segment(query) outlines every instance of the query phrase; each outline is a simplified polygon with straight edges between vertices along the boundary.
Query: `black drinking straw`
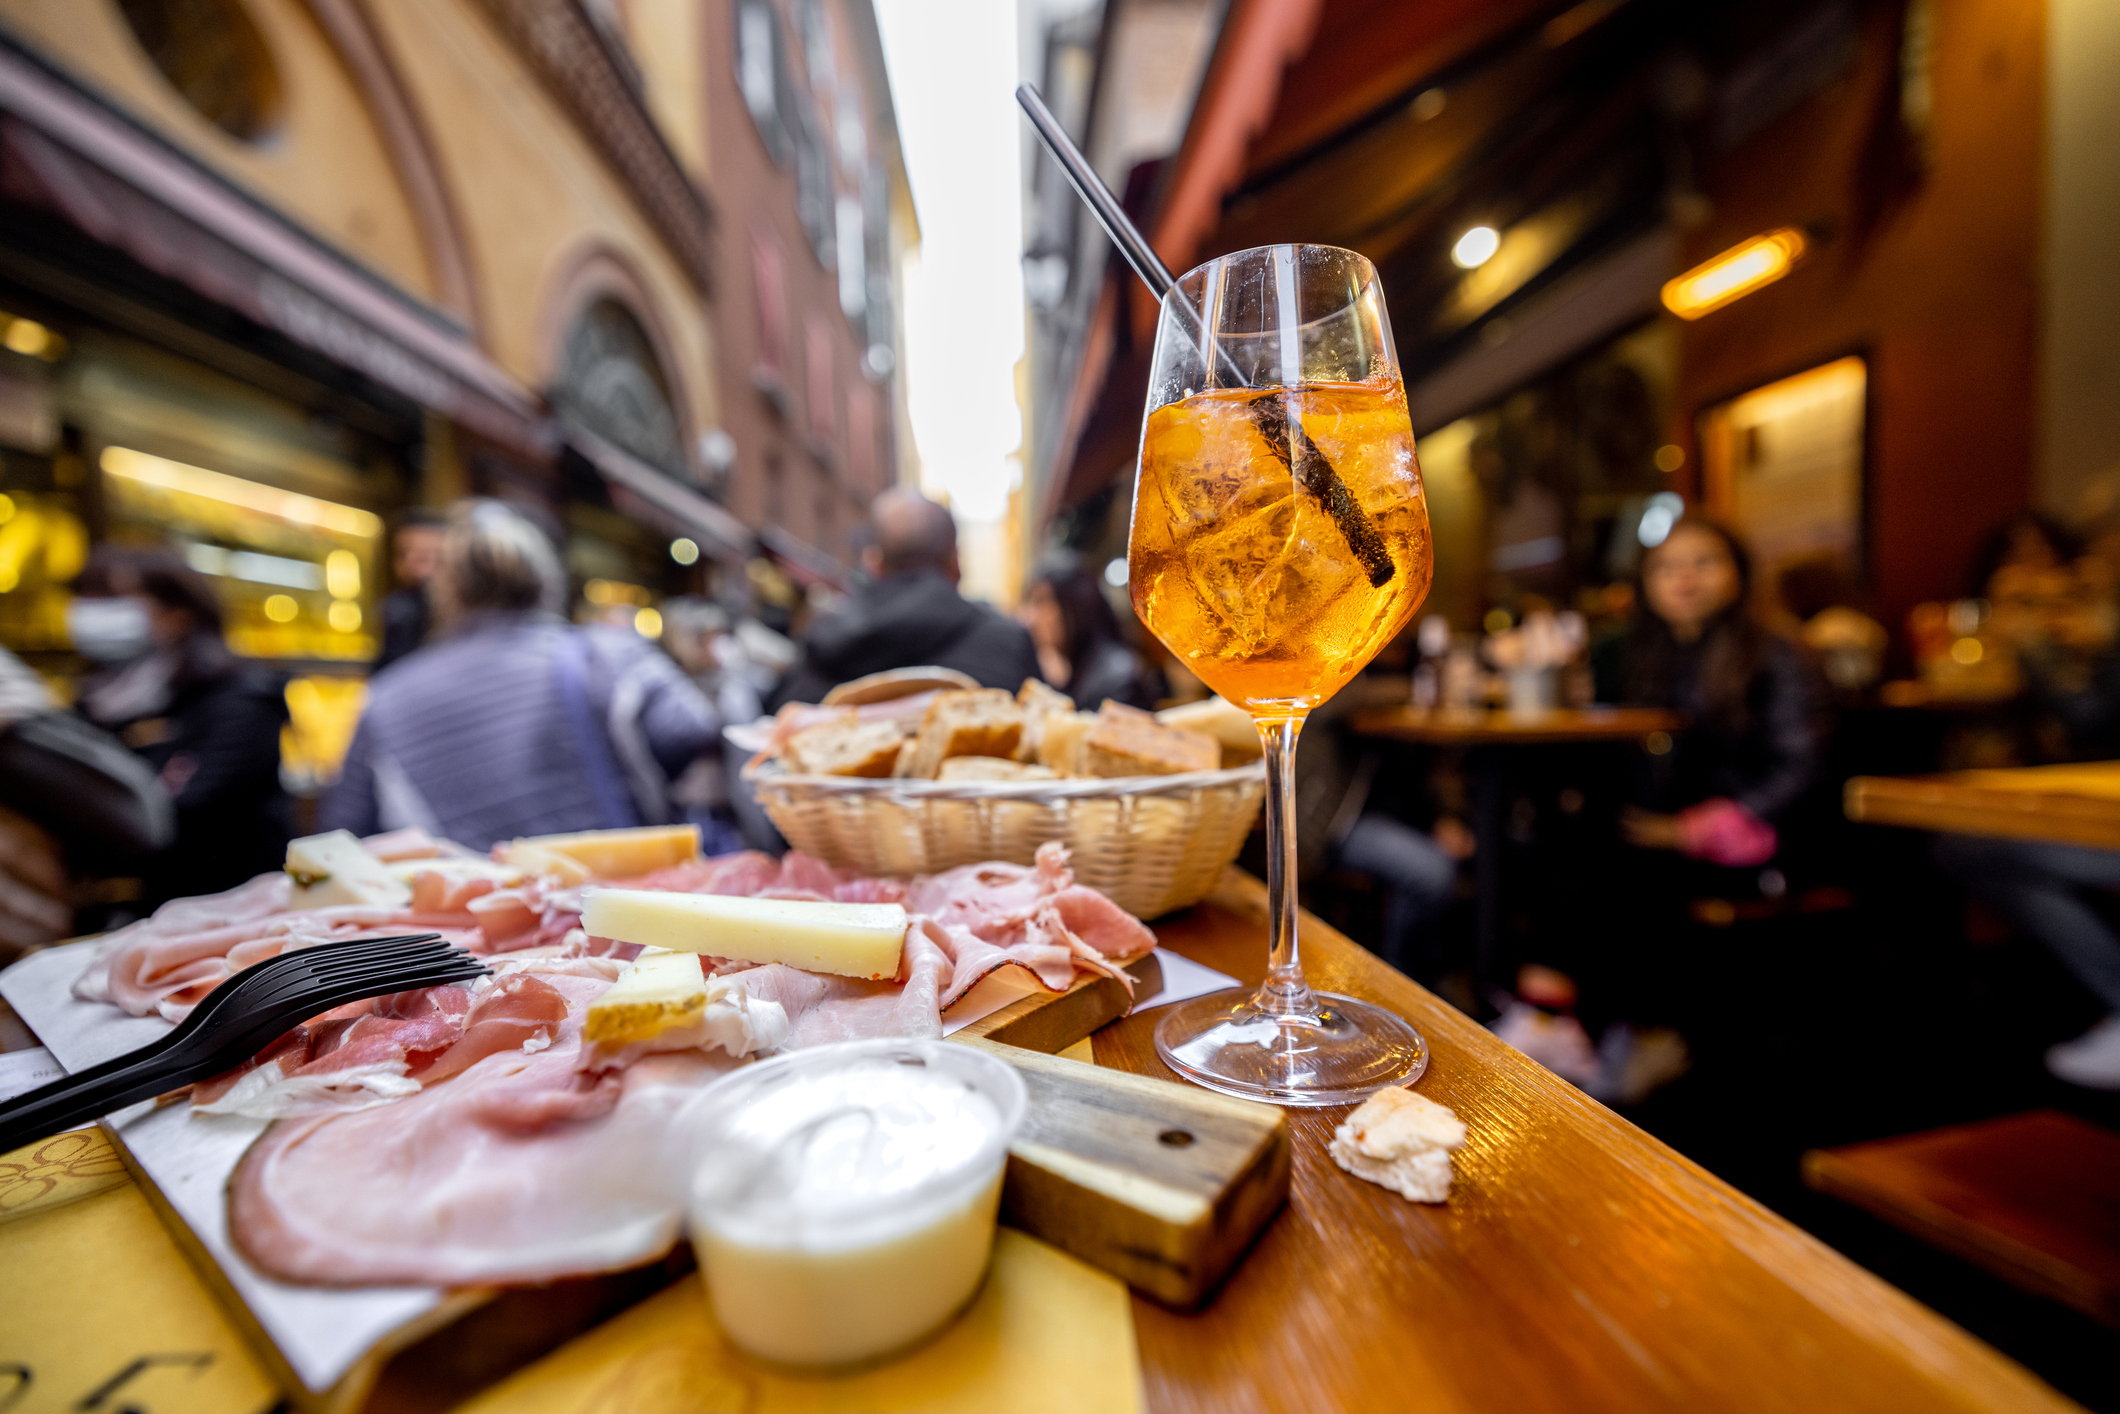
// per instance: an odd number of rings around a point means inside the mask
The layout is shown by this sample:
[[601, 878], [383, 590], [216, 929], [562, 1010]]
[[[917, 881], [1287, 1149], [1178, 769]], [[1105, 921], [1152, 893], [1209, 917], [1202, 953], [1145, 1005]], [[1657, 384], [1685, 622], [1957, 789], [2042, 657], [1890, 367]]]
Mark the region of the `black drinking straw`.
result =
[[1014, 94], [1050, 152], [1080, 196], [1098, 218], [1107, 233], [1160, 302], [1176, 281], [1048, 109], [1032, 85], [1019, 84]]
[[[1381, 586], [1393, 577], [1397, 568], [1374, 525], [1330, 463], [1301, 430], [1300, 418], [1291, 415], [1286, 390], [1275, 390], [1253, 400], [1252, 413], [1264, 441], [1295, 473], [1298, 482], [1321, 502], [1341, 530], [1373, 586]], [[1165, 300], [1176, 280], [1048, 109], [1034, 88], [1026, 83], [1017, 87], [1015, 96], [1057, 163], [1134, 270], [1160, 302]], [[1234, 375], [1231, 382], [1238, 387], [1249, 381]], [[1182, 299], [1176, 304], [1190, 312]], [[1218, 358], [1228, 357], [1218, 348]]]

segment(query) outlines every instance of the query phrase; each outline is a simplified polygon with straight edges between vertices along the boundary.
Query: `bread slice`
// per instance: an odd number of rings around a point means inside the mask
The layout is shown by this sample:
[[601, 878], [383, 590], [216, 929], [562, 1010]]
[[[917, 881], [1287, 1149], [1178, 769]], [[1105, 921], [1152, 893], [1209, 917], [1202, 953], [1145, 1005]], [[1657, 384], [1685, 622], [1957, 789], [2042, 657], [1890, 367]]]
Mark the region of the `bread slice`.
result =
[[1022, 735], [1025, 715], [1008, 691], [997, 689], [942, 693], [928, 708], [908, 750], [899, 756], [893, 773], [900, 777], [934, 779], [943, 760], [960, 756], [1013, 757]]
[[839, 684], [825, 694], [822, 705], [852, 707], [885, 701], [934, 690], [978, 690], [979, 683], [968, 675], [953, 669], [934, 667], [908, 667], [876, 673]]
[[1141, 775], [1171, 775], [1219, 768], [1221, 744], [1206, 734], [1166, 726], [1151, 714], [1108, 699], [1099, 710], [1095, 723], [1081, 741], [1081, 774], [1096, 777], [1119, 777]]
[[984, 756], [961, 756], [947, 759], [941, 763], [937, 779], [944, 781], [1020, 781], [1057, 779], [1057, 773], [1044, 766]]
[[1017, 761], [1029, 762], [1038, 760], [1038, 744], [1043, 732], [1045, 717], [1057, 713], [1072, 713], [1076, 706], [1073, 699], [1035, 678], [1027, 678], [1020, 687], [1016, 701], [1025, 713], [1025, 729], [1015, 755]]
[[783, 753], [789, 769], [801, 774], [878, 778], [891, 776], [906, 735], [901, 723], [888, 720], [862, 722], [832, 722], [808, 728], [792, 736]]
[[1082, 775], [1081, 764], [1081, 744], [1098, 719], [1096, 714], [1086, 712], [1048, 713], [1041, 724], [1037, 752], [1039, 761], [1063, 777]]
[[1263, 749], [1254, 720], [1246, 713], [1219, 696], [1210, 696], [1199, 701], [1165, 709], [1154, 714], [1165, 725], [1202, 733], [1216, 739], [1222, 748], [1221, 763], [1224, 767], [1233, 767], [1261, 757]]

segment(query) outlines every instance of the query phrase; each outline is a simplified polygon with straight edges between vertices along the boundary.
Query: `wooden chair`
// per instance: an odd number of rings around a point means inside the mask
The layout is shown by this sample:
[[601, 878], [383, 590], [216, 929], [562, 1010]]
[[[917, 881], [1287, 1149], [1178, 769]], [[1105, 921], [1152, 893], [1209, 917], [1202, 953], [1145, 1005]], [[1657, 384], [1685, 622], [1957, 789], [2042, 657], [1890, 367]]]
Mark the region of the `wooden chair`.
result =
[[1940, 1249], [1968, 1260], [2028, 1292], [2071, 1305], [2105, 1324], [2120, 1328], [2120, 1135], [2058, 1111], [2039, 1111], [1804, 1154], [1801, 1170], [1807, 1186], [1854, 1204]]

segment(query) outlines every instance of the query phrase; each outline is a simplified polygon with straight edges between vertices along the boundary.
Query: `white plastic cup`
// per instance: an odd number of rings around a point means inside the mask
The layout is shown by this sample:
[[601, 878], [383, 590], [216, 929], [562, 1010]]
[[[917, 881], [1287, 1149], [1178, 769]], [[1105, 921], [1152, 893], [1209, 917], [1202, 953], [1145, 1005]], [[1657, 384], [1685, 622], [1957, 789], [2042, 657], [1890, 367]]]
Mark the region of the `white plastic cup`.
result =
[[818, 1047], [762, 1062], [719, 1083], [686, 1123], [696, 1143], [690, 1231], [715, 1317], [731, 1341], [756, 1358], [793, 1367], [837, 1367], [867, 1362], [917, 1344], [949, 1322], [976, 1294], [990, 1259], [1006, 1151], [1028, 1104], [1024, 1084], [1012, 1066], [969, 1047], [935, 1041], [875, 1040]]

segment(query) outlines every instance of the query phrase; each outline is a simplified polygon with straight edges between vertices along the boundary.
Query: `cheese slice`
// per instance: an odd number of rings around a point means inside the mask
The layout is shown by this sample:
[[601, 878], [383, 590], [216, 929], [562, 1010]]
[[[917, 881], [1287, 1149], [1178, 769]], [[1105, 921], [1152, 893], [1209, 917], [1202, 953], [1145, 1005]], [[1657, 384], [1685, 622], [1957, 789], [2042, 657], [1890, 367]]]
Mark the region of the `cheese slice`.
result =
[[709, 1001], [707, 981], [697, 955], [646, 948], [610, 989], [597, 997], [587, 1009], [582, 1032], [585, 1041], [605, 1046], [621, 1046], [652, 1039], [665, 1030], [697, 1023]]
[[808, 971], [881, 980], [896, 977], [909, 917], [902, 906], [753, 898], [605, 888], [586, 890], [581, 924], [590, 935], [654, 947], [763, 964], [778, 962]]
[[300, 909], [338, 905], [402, 906], [410, 902], [411, 888], [388, 865], [367, 851], [350, 831], [342, 830], [292, 840], [286, 850], [285, 869], [296, 885], [291, 892], [291, 907]]
[[515, 842], [566, 855], [600, 878], [630, 878], [701, 857], [700, 831], [696, 824], [618, 829], [538, 836]]
[[494, 858], [529, 875], [557, 877], [564, 887], [576, 887], [591, 878], [591, 870], [573, 856], [556, 849], [524, 839], [517, 839], [510, 843], [495, 846]]
[[593, 1000], [586, 1012], [582, 1035], [593, 1056], [607, 1061], [630, 1049], [640, 1052], [702, 1047], [719, 1048], [737, 1057], [779, 1045], [789, 1029], [786, 1014], [777, 1002], [752, 998], [731, 978], [707, 978], [696, 954], [647, 948], [608, 990]]

